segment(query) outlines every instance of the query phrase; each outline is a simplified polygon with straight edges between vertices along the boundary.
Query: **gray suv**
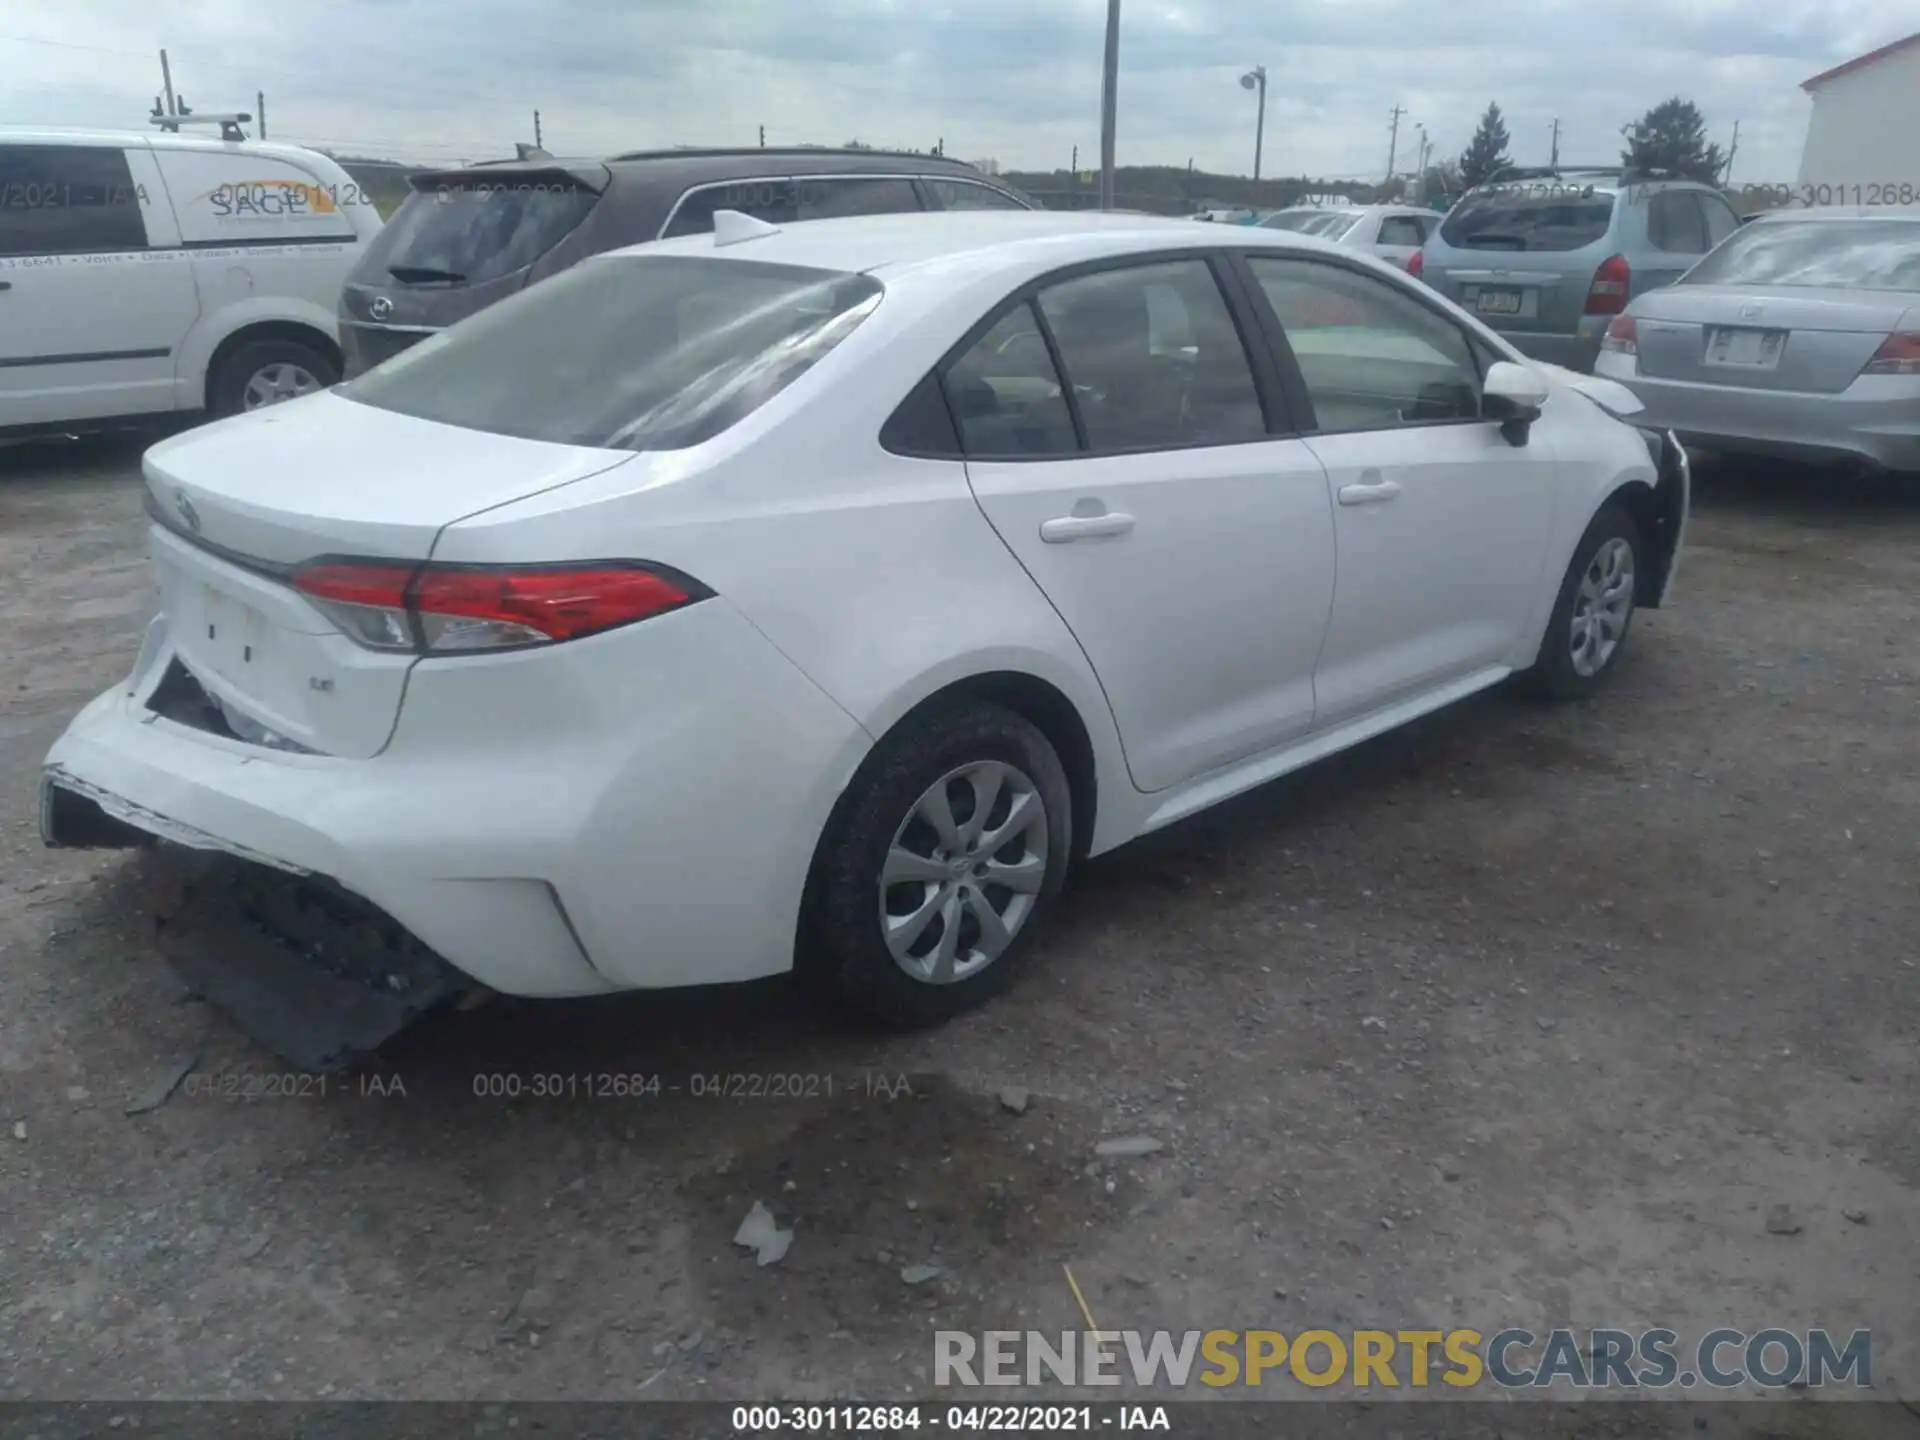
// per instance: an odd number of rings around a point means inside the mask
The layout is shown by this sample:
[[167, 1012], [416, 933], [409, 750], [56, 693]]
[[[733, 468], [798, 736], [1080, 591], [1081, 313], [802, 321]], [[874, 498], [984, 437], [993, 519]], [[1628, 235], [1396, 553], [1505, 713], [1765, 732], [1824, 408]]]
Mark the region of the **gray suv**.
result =
[[819, 218], [925, 210], [1037, 208], [1031, 200], [964, 163], [934, 156], [869, 150], [691, 149], [625, 154], [601, 160], [560, 160], [544, 154], [414, 175], [410, 194], [367, 248], [345, 285], [338, 312], [347, 379], [459, 320], [596, 253], [661, 238], [711, 232], [716, 209], [738, 210], [776, 224]]
[[1583, 372], [1591, 371], [1608, 324], [1638, 295], [1676, 280], [1739, 226], [1738, 216], [1721, 192], [1706, 184], [1617, 169], [1511, 171], [1500, 180], [1471, 190], [1451, 208], [1409, 269], [1534, 358]]

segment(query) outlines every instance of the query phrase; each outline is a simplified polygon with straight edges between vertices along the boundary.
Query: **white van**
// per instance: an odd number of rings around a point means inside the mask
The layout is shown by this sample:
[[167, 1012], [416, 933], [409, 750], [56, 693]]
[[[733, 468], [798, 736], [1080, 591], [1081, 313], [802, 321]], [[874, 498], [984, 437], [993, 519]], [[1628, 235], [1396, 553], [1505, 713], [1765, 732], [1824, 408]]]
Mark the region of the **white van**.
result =
[[0, 128], [0, 434], [187, 412], [224, 416], [327, 387], [342, 373], [336, 314], [344, 279], [382, 223], [377, 209], [343, 169], [325, 156], [295, 146], [171, 133], [47, 131]]

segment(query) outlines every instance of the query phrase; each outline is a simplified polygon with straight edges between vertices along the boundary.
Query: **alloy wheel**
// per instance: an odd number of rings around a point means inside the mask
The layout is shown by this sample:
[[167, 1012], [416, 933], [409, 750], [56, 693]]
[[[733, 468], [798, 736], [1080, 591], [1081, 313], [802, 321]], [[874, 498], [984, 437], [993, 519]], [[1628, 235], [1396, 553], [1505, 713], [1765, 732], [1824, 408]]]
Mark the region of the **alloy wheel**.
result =
[[952, 770], [928, 787], [895, 831], [879, 876], [879, 919], [889, 952], [902, 971], [924, 984], [947, 985], [969, 978], [999, 959], [1033, 913], [1047, 876], [1049, 837], [1045, 804], [1033, 780], [1018, 768], [1000, 761], [980, 761]]
[[317, 392], [323, 388], [318, 378], [301, 366], [290, 362], [278, 362], [260, 368], [250, 379], [243, 394], [243, 408], [250, 411]]
[[1635, 576], [1633, 547], [1627, 539], [1615, 535], [1597, 549], [1583, 573], [1576, 592], [1570, 628], [1571, 661], [1574, 671], [1583, 678], [1593, 678], [1607, 666], [1626, 632], [1632, 610]]

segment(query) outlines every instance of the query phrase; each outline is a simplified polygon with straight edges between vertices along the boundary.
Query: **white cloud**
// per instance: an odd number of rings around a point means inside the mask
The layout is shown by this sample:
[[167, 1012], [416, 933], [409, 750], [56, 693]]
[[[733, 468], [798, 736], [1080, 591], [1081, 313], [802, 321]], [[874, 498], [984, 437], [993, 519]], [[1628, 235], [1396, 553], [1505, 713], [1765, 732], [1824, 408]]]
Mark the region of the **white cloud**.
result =
[[[199, 110], [249, 108], [263, 89], [273, 137], [429, 162], [500, 155], [531, 135], [536, 107], [549, 148], [585, 153], [679, 143], [754, 144], [763, 124], [769, 141], [931, 146], [1027, 168], [1096, 160], [1104, 0], [973, 0], [658, 0], [625, 9], [583, 0], [282, 0], [268, 7], [236, 0], [92, 0], [63, 7], [15, 7], [0, 24], [0, 124], [138, 126], [159, 88], [158, 48], [167, 45], [177, 86]], [[1385, 172], [1391, 107], [1403, 105], [1402, 159], [1423, 123], [1439, 156], [1459, 152], [1489, 99], [1506, 112], [1516, 160], [1544, 161], [1556, 116], [1563, 159], [1617, 162], [1620, 127], [1671, 94], [1695, 100], [1722, 146], [1741, 121], [1736, 182], [1791, 178], [1808, 113], [1801, 79], [1909, 30], [1908, 0], [1782, 0], [1764, 11], [1743, 0], [1536, 0], [1525, 9], [1439, 6], [1414, 0], [1280, 0], [1255, 7], [1222, 0], [1124, 0], [1119, 160], [1243, 172], [1252, 166], [1255, 99], [1236, 83], [1244, 69], [1265, 63], [1270, 77], [1265, 173], [1365, 177]]]

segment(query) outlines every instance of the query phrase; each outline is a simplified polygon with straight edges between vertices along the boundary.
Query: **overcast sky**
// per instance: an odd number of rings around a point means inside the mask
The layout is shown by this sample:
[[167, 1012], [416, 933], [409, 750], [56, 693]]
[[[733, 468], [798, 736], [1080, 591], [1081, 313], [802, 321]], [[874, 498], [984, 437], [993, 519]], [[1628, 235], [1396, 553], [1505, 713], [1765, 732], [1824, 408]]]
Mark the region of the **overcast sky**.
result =
[[[923, 149], [943, 138], [950, 155], [1023, 169], [1097, 165], [1104, 0], [282, 0], [25, 0], [0, 10], [0, 124], [121, 127], [142, 124], [161, 82], [157, 50], [168, 48], [175, 86], [197, 110], [252, 109], [255, 90], [266, 92], [270, 137], [428, 163], [494, 157], [531, 136], [537, 106], [549, 150], [582, 153], [681, 143], [753, 145], [764, 123], [769, 143], [861, 141]], [[1618, 163], [1619, 126], [1676, 92], [1697, 102], [1722, 146], [1741, 121], [1734, 183], [1794, 180], [1809, 107], [1799, 81], [1912, 31], [1913, 0], [1558, 0], [1452, 5], [1436, 0], [1123, 0], [1118, 160], [1250, 173], [1257, 102], [1236, 82], [1255, 63], [1269, 70], [1265, 173], [1368, 178], [1385, 174], [1391, 110], [1402, 105], [1401, 168], [1425, 123], [1437, 157], [1458, 154], [1490, 99], [1506, 111], [1516, 162], [1544, 163], [1556, 115], [1563, 161]]]

